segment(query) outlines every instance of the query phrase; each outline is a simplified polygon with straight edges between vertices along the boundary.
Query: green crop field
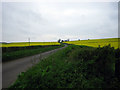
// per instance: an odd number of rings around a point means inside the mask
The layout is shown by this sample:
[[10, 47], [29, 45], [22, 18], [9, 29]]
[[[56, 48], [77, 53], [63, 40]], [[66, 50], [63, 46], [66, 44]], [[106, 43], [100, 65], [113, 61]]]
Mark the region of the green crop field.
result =
[[[16, 43], [2, 43], [0, 46], [1, 47], [20, 47], [29, 46], [29, 42], [18, 42]], [[56, 42], [30, 42], [30, 46], [34, 46], [43, 45], [60, 45], [60, 43]]]
[[110, 44], [112, 48], [113, 46], [116, 50], [118, 47], [118, 40], [120, 40], [120, 38], [109, 38], [107, 39], [95, 39], [87, 40], [73, 41], [65, 42], [65, 43], [77, 45], [84, 45], [94, 47], [98, 47], [100, 44], [100, 47], [106, 46]]

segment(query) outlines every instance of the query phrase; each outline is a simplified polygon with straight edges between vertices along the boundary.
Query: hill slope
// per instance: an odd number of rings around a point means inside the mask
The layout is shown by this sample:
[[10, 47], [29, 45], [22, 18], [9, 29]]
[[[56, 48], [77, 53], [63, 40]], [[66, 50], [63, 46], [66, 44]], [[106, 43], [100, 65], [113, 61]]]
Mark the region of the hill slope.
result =
[[119, 45], [118, 40], [120, 41], [120, 38], [109, 38], [107, 39], [95, 39], [87, 40], [73, 41], [65, 42], [65, 43], [77, 45], [84, 45], [88, 46], [97, 47], [100, 45], [102, 47], [110, 44], [110, 45], [116, 49], [118, 48], [118, 43]]

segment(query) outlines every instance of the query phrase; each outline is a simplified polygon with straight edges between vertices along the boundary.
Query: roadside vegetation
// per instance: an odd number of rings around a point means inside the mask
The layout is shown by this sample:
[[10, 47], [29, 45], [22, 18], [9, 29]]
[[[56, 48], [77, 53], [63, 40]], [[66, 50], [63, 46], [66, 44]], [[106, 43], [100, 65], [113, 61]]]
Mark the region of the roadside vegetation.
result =
[[37, 64], [25, 72], [22, 72], [18, 77], [18, 78], [14, 84], [9, 87], [10, 89], [13, 88], [57, 88], [120, 88], [120, 69], [119, 71], [120, 65], [120, 49], [115, 49], [109, 45], [107, 46], [95, 48], [91, 47], [84, 46], [70, 45], [69, 46], [62, 50], [61, 50], [45, 59], [42, 60]]
[[46, 45], [42, 46], [33, 46], [19, 47], [2, 47], [2, 62], [4, 62], [16, 59], [24, 57], [33, 55], [47, 51], [62, 47], [64, 45], [52, 45], [54, 46], [50, 45], [44, 46]]

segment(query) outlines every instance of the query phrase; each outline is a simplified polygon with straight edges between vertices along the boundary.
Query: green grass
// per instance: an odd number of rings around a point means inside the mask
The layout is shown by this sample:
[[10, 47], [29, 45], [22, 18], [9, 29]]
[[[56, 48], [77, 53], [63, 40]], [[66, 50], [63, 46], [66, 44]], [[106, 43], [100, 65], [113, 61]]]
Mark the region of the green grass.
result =
[[116, 49], [109, 47], [111, 46], [107, 46], [100, 48], [94, 48], [85, 46], [81, 46], [71, 45], [56, 53], [41, 61], [36, 65], [31, 68], [25, 72], [22, 72], [18, 77], [18, 78], [14, 84], [9, 87], [10, 88], [39, 88], [37, 89], [44, 88], [120, 88], [120, 84], [119, 77], [115, 73], [115, 61], [119, 61], [120, 56], [119, 55], [120, 51], [119, 49], [115, 50]]
[[51, 50], [62, 47], [63, 46], [57, 45], [59, 46], [39, 46], [25, 47], [7, 47], [9, 48], [5, 47], [3, 49], [2, 58], [2, 62], [4, 62], [16, 59], [24, 57], [29, 56], [40, 53]]

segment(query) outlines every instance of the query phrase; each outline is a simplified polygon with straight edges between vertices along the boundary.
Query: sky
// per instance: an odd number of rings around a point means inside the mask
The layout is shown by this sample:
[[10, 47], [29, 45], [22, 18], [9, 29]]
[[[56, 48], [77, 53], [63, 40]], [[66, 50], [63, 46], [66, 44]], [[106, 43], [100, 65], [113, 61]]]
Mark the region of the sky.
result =
[[116, 2], [38, 2], [11, 2], [3, 2], [2, 5], [2, 41], [5, 42], [23, 42], [28, 41], [28, 37], [33, 42], [43, 42], [56, 41], [59, 39], [66, 39], [75, 40], [82, 39], [80, 40], [89, 39], [109, 38], [117, 38], [118, 36], [118, 3]]

